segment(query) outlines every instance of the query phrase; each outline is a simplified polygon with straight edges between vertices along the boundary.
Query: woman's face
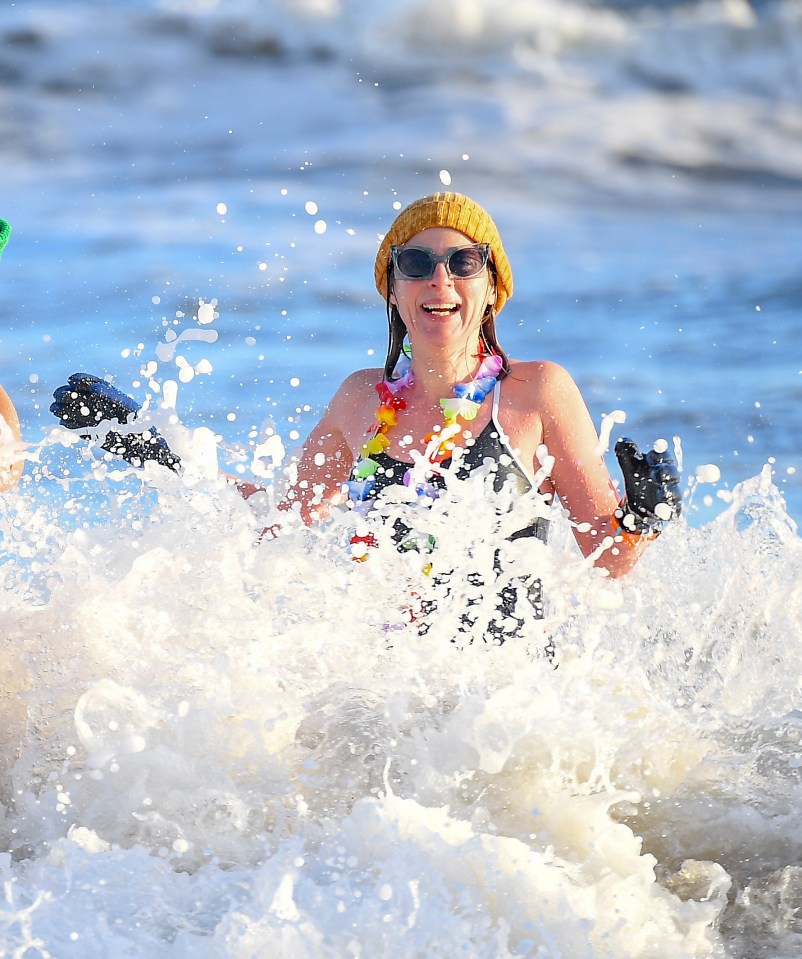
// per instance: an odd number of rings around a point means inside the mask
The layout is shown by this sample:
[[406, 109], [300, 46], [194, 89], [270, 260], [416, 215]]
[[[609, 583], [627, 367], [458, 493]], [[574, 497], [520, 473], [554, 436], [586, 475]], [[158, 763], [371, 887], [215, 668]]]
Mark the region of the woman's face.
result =
[[[487, 305], [495, 301], [495, 291], [491, 277], [486, 266], [475, 276], [464, 278], [452, 276], [444, 263], [437, 263], [430, 278], [410, 279], [393, 274], [390, 302], [396, 305], [412, 342], [418, 337], [438, 343], [465, 343], [470, 349], [474, 350]], [[475, 245], [466, 235], [449, 228], [437, 227], [423, 230], [409, 239], [404, 247], [423, 247], [440, 256], [455, 248], [471, 247]]]

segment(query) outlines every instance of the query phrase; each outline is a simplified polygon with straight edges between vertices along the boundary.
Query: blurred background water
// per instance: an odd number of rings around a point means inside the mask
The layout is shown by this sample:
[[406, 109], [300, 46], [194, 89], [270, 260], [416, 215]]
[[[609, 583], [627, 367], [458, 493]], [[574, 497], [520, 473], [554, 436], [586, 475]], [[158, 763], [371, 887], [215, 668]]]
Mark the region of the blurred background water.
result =
[[[49, 395], [68, 373], [87, 368], [136, 393], [143, 369], [180, 310], [190, 322], [201, 299], [218, 301], [220, 339], [209, 360], [213, 369], [183, 388], [179, 412], [188, 423], [212, 425], [231, 442], [247, 442], [248, 428], [270, 414], [290, 445], [292, 428], [302, 436], [342, 376], [384, 354], [386, 322], [370, 276], [376, 245], [400, 204], [445, 185], [476, 196], [497, 218], [514, 267], [516, 294], [502, 318], [503, 341], [513, 355], [562, 361], [578, 380], [596, 422], [614, 407], [628, 413], [628, 428], [644, 445], [659, 436], [680, 436], [689, 479], [700, 464], [719, 465], [723, 480], [695, 498], [690, 521], [705, 521], [723, 506], [718, 496], [769, 464], [797, 519], [802, 505], [798, 457], [802, 356], [796, 342], [802, 296], [802, 163], [799, 5], [793, 2], [668, 4], [460, 3], [264, 2], [38, 2], [7, 4], [2, 14], [2, 205], [15, 231], [3, 262], [0, 325], [0, 377], [18, 401], [30, 439], [51, 428]], [[180, 355], [196, 366], [207, 347], [189, 344]], [[156, 381], [175, 376], [176, 368], [160, 363]], [[297, 406], [312, 408], [298, 424]]]

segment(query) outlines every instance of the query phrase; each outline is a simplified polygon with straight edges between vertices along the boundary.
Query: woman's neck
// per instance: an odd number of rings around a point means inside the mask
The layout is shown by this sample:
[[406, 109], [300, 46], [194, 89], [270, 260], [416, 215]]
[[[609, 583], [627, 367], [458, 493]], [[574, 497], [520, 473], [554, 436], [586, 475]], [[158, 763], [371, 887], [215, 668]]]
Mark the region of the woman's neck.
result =
[[474, 376], [481, 360], [474, 354], [465, 349], [459, 351], [446, 353], [435, 351], [414, 350], [412, 365], [415, 384], [420, 394], [437, 399], [443, 396], [450, 395], [455, 384], [468, 380]]

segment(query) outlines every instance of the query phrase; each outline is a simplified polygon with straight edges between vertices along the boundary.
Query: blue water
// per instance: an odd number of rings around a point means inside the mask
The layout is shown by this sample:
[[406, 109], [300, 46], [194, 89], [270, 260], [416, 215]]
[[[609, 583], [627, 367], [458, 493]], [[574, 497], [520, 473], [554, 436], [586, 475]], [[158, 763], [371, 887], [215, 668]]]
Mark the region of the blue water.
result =
[[[644, 444], [666, 434], [681, 436], [689, 477], [698, 464], [718, 464], [725, 493], [770, 462], [793, 515], [799, 518], [802, 492], [798, 463], [800, 364], [792, 337], [800, 308], [800, 190], [802, 164], [794, 124], [800, 105], [794, 4], [777, 5], [681, 14], [644, 6], [636, 16], [590, 7], [577, 24], [560, 7], [507, 20], [479, 4], [474, 14], [499, 32], [485, 41], [466, 13], [442, 65], [435, 38], [449, 29], [445, 13], [430, 36], [403, 6], [377, 13], [295, 11], [264, 3], [211, 6], [71, 4], [57, 9], [43, 3], [13, 4], [4, 15], [4, 214], [16, 230], [4, 260], [0, 376], [17, 398], [32, 439], [51, 426], [46, 409], [52, 389], [77, 368], [110, 375], [125, 389], [139, 378], [134, 350], [149, 358], [176, 311], [216, 297], [221, 315], [213, 373], [186, 390], [181, 411], [190, 423], [221, 423], [234, 407], [249, 425], [270, 411], [282, 425], [300, 401], [318, 411], [342, 376], [384, 349], [384, 319], [370, 274], [377, 238], [393, 218], [392, 204], [441, 187], [445, 169], [452, 187], [477, 196], [498, 219], [515, 270], [516, 293], [502, 325], [505, 346], [514, 355], [557, 359], [575, 374], [596, 420], [613, 406], [627, 411], [629, 429]], [[372, 48], [397, 19], [405, 28], [389, 56]], [[690, 521], [706, 521], [717, 509], [699, 503]], [[672, 57], [680, 38], [688, 45], [686, 63]], [[550, 37], [557, 52], [529, 59]], [[224, 433], [234, 443], [246, 437], [227, 424]], [[318, 217], [328, 224], [322, 237], [312, 229]], [[317, 202], [319, 215], [304, 212], [308, 199]]]
[[[800, 551], [802, 508], [802, 8], [798, 1], [616, 4], [294, 0], [143, 0], [131, 2], [24, 0], [0, 10], [0, 213], [14, 229], [0, 266], [0, 381], [17, 402], [31, 457], [21, 488], [0, 503], [0, 675], [3, 679], [0, 779], [0, 941], [23, 955], [250, 956], [361, 956], [783, 957], [802, 955], [792, 902], [798, 888]], [[494, 214], [514, 269], [515, 293], [499, 319], [500, 340], [512, 356], [558, 360], [578, 381], [595, 421], [617, 409], [640, 444], [679, 437], [686, 514], [622, 584], [591, 577], [557, 523], [549, 552], [519, 558], [542, 572], [561, 668], [527, 656], [538, 634], [504, 658], [468, 655], [409, 634], [388, 644], [388, 620], [400, 617], [396, 554], [350, 566], [339, 545], [345, 532], [290, 529], [272, 546], [253, 547], [261, 515], [214, 484], [214, 451], [197, 452], [196, 478], [105, 474], [82, 444], [65, 449], [48, 410], [53, 389], [78, 369], [106, 376], [142, 401], [177, 382], [177, 414], [187, 434], [205, 427], [217, 436], [219, 465], [249, 473], [253, 453], [271, 427], [291, 452], [343, 377], [357, 366], [379, 365], [386, 345], [383, 306], [371, 283], [376, 244], [401, 204], [445, 186], [473, 195]], [[216, 332], [161, 359], [169, 331]], [[199, 303], [215, 302], [217, 320], [199, 323]], [[452, 562], [472, 548], [455, 528]]]

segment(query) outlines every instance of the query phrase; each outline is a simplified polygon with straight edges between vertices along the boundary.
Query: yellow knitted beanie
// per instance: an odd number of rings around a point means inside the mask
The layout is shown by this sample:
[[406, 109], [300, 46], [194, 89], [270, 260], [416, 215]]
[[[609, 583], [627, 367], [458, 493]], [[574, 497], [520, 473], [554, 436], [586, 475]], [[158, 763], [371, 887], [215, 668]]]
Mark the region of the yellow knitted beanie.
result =
[[415, 201], [401, 211], [382, 241], [376, 259], [374, 273], [377, 290], [385, 300], [387, 295], [387, 270], [391, 246], [401, 246], [423, 229], [435, 227], [451, 228], [464, 234], [475, 243], [486, 243], [490, 245], [498, 274], [495, 311], [499, 313], [507, 299], [512, 296], [513, 290], [512, 270], [495, 224], [489, 214], [478, 204], [464, 195], [450, 192], [441, 192]]

